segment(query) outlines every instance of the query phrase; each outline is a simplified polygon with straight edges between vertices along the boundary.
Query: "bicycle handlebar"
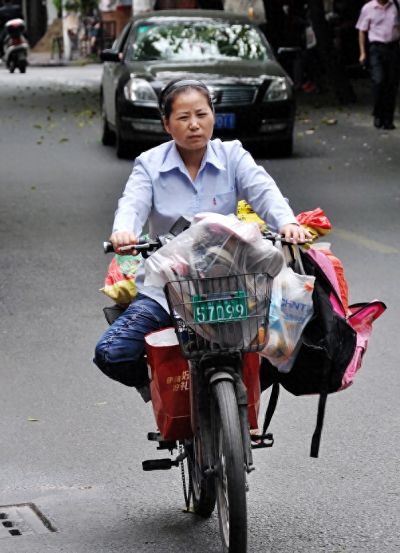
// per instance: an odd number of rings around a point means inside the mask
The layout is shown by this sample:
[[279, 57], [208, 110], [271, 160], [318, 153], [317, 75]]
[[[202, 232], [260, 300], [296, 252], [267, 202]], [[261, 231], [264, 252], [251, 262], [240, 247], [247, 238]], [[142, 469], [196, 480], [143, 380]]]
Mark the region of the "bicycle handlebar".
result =
[[[150, 253], [160, 248], [163, 244], [162, 238], [158, 238], [154, 240], [148, 240], [140, 239], [138, 243], [133, 245], [124, 246], [119, 248], [119, 252], [131, 250], [135, 250], [140, 253], [145, 257]], [[281, 242], [282, 245], [290, 245], [294, 246], [293, 242], [287, 241], [278, 233], [275, 233], [271, 231], [268, 231], [263, 234], [263, 238], [269, 240], [273, 243], [277, 242]], [[115, 252], [112, 243], [108, 241], [104, 241], [103, 246], [104, 252], [105, 254]], [[311, 242], [309, 239], [303, 242], [299, 242], [295, 245], [303, 245]]]

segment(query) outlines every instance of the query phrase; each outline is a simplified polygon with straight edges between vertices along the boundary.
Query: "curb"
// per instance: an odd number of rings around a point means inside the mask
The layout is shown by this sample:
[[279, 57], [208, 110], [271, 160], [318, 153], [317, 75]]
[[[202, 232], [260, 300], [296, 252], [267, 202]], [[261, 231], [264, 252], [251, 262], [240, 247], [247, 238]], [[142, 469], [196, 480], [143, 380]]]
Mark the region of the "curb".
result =
[[29, 66], [34, 67], [79, 67], [95, 63], [100, 63], [102, 62], [97, 62], [92, 59], [84, 58], [79, 58], [71, 60], [67, 60], [58, 58], [52, 58], [50, 53], [33, 53], [28, 56], [28, 62]]
[[46, 67], [47, 66], [55, 67], [60, 66], [64, 66], [68, 63], [64, 60], [59, 58], [52, 58], [51, 54], [50, 52], [36, 53], [33, 52], [28, 55], [28, 62], [30, 66]]

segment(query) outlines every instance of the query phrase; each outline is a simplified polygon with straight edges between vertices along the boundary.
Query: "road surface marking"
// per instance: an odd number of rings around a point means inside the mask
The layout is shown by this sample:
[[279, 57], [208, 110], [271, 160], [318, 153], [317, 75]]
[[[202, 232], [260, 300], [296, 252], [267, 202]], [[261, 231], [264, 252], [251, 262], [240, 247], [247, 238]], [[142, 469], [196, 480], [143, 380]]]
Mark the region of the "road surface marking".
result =
[[338, 228], [334, 228], [334, 234], [345, 240], [366, 248], [373, 251], [378, 251], [379, 253], [390, 254], [396, 254], [400, 253], [399, 249], [395, 248], [384, 243], [379, 242], [353, 232]]

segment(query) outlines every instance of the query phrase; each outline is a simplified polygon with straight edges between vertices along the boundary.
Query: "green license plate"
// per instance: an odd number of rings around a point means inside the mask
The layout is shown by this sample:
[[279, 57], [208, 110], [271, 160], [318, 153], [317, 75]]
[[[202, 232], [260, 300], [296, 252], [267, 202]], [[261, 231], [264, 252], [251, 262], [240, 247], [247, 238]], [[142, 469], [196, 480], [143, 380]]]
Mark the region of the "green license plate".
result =
[[192, 303], [194, 322], [199, 323], [210, 323], [225, 322], [243, 320], [247, 319], [247, 306], [246, 295], [244, 291], [238, 291], [221, 293], [197, 295], [192, 296]]

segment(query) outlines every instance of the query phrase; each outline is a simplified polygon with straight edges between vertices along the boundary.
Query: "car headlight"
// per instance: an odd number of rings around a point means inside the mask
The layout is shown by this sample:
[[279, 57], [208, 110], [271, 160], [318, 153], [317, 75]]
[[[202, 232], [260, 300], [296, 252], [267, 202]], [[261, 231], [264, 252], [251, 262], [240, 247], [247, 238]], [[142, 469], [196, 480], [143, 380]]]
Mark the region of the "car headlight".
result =
[[145, 80], [136, 78], [131, 78], [127, 83], [124, 88], [124, 95], [127, 100], [136, 104], [140, 105], [157, 106], [158, 102], [157, 96], [151, 85]]
[[288, 81], [285, 77], [275, 77], [272, 81], [265, 94], [263, 101], [268, 102], [283, 101], [288, 99], [290, 94], [290, 89]]

